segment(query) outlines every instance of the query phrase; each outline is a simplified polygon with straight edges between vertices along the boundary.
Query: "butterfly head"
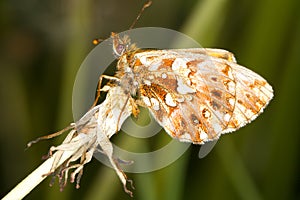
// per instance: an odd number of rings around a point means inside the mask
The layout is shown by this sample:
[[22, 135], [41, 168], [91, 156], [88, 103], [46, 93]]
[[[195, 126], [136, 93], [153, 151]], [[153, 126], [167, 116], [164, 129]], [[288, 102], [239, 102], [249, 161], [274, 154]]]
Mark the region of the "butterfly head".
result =
[[135, 44], [131, 44], [131, 41], [128, 35], [125, 35], [122, 37], [118, 36], [120, 35], [113, 32], [111, 33], [111, 37], [113, 41], [113, 51], [116, 57], [119, 58], [125, 53], [130, 52], [132, 52], [136, 50], [137, 48]]

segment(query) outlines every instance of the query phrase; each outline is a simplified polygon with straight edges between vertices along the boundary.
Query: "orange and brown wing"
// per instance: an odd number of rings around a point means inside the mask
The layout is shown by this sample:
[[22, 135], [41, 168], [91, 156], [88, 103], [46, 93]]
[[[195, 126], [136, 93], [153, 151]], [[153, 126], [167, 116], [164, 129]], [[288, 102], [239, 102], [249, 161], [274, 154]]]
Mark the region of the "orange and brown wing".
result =
[[226, 55], [226, 51], [209, 49], [208, 54], [202, 49], [186, 49], [182, 50], [163, 50], [142, 52], [135, 55], [134, 73], [139, 75], [138, 79], [140, 84], [139, 92], [141, 99], [151, 112], [160, 125], [163, 126], [167, 133], [181, 141], [191, 142], [201, 144], [207, 141], [217, 139], [223, 133], [234, 131], [248, 123], [257, 117], [273, 96], [273, 92], [271, 86], [260, 76], [250, 70], [235, 63], [235, 60], [232, 54]]

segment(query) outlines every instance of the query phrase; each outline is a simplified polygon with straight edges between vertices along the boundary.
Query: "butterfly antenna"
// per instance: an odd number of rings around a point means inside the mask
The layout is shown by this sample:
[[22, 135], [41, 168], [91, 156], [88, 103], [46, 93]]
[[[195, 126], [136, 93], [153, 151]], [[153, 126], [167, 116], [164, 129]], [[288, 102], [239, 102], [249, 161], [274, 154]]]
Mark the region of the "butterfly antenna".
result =
[[97, 39], [99, 38], [95, 39], [92, 41], [93, 45], [97, 45], [103, 41], [105, 40], [101, 39]]
[[139, 13], [136, 18], [133, 22], [129, 29], [132, 29], [135, 25], [146, 8], [150, 7], [152, 3], [152, 1], [151, 0], [147, 0], [149, 1], [145, 3]]
[[[152, 3], [152, 1], [150, 0], [148, 0], [143, 6], [136, 18], [133, 22], [129, 29], [132, 29], [135, 25], [146, 8], [150, 7]], [[95, 39], [92, 41], [93, 45], [97, 45], [103, 41], [105, 40], [102, 39]]]

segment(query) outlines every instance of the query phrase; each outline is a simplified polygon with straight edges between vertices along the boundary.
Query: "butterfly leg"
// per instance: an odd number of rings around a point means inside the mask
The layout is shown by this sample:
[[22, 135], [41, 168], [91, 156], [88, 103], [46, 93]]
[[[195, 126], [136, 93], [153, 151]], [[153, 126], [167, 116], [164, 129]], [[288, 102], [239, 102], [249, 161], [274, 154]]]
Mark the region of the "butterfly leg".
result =
[[106, 91], [106, 90], [101, 88], [101, 86], [103, 78], [107, 79], [108, 80], [119, 81], [119, 78], [118, 78], [111, 76], [101, 74], [103, 75], [99, 76], [99, 79], [97, 87], [97, 94], [93, 104], [92, 103], [92, 107], [90, 108], [92, 108], [97, 105], [98, 101], [99, 100], [101, 91]]
[[139, 108], [138, 107], [138, 103], [135, 101], [138, 101], [132, 98], [130, 98], [130, 103], [132, 107], [132, 113], [134, 117], [137, 117], [140, 112]]

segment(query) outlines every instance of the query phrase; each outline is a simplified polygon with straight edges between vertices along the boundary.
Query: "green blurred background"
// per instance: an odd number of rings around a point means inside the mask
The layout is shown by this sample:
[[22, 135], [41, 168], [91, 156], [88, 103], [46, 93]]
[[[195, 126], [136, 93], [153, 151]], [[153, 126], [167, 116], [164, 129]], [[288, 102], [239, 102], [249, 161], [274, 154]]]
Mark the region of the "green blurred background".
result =
[[[135, 183], [134, 199], [148, 200], [212, 199], [300, 199], [299, 148], [299, 118], [300, 108], [299, 104], [300, 80], [300, 0], [164, 0], [154, 0], [153, 5], [145, 11], [136, 27], [149, 26], [164, 27], [180, 31], [192, 37], [205, 47], [223, 48], [234, 52], [239, 63], [246, 66], [265, 77], [275, 90], [275, 97], [262, 115], [254, 122], [235, 133], [223, 136], [209, 155], [203, 159], [198, 158], [199, 146], [193, 145], [183, 156], [170, 166], [158, 171], [142, 174], [127, 174]], [[49, 146], [60, 143], [61, 139], [43, 141], [24, 152], [26, 143], [36, 137], [61, 129], [72, 121], [72, 90], [76, 73], [86, 55], [94, 48], [91, 42], [95, 37], [108, 38], [111, 31], [119, 32], [128, 29], [144, 2], [137, 0], [81, 0], [23, 1], [9, 0], [0, 2], [1, 49], [0, 60], [0, 108], [1, 112], [0, 129], [1, 166], [0, 175], [0, 191], [1, 197], [33, 170], [42, 163], [41, 156], [46, 154]], [[58, 183], [49, 188], [49, 177], [32, 191], [26, 198], [31, 199], [131, 199], [124, 191], [114, 171], [94, 159], [85, 168], [80, 190], [76, 190], [74, 184], [69, 184], [63, 192], [59, 192]]]

